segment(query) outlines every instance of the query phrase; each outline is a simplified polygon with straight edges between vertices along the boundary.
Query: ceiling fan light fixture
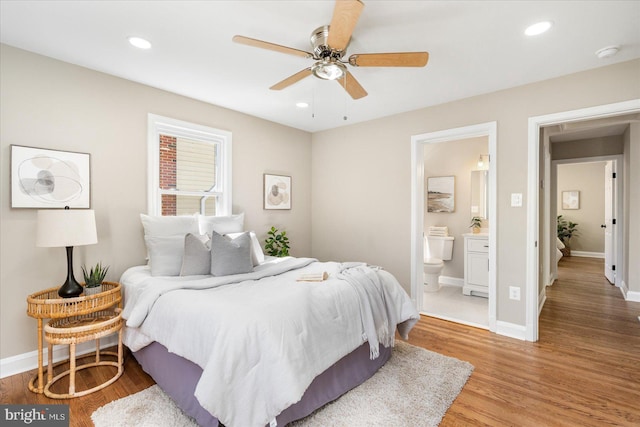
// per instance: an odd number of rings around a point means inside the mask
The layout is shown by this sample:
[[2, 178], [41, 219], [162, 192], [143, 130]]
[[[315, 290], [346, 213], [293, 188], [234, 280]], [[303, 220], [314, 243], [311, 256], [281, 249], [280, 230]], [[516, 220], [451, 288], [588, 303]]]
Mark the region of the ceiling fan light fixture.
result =
[[326, 80], [337, 80], [342, 78], [347, 72], [346, 67], [342, 63], [334, 61], [328, 60], [320, 61], [313, 65], [312, 69], [312, 73], [317, 77]]

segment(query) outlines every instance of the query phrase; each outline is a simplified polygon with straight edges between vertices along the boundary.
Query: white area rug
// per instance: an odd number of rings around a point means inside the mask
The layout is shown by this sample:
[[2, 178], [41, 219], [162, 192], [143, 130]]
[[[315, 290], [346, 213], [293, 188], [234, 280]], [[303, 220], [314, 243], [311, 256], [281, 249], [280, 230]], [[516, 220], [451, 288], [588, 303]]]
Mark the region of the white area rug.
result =
[[[305, 418], [290, 425], [297, 427], [319, 427], [396, 426], [400, 427], [437, 426], [451, 404], [462, 389], [473, 369], [471, 364], [401, 342], [396, 342], [392, 357], [371, 379]], [[195, 422], [185, 414], [155, 385], [145, 390], [110, 403], [96, 410], [91, 417], [96, 427], [155, 427], [159, 426], [176, 427], [198, 427]]]

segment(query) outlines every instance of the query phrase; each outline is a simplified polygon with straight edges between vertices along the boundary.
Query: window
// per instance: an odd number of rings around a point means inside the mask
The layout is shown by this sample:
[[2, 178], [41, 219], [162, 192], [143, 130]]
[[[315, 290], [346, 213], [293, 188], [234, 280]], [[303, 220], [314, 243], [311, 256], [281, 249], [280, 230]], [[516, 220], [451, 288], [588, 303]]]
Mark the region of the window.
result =
[[198, 213], [205, 215], [231, 215], [231, 133], [216, 129], [155, 115], [149, 113], [148, 156], [149, 183], [148, 194], [148, 213], [154, 215], [171, 216]]

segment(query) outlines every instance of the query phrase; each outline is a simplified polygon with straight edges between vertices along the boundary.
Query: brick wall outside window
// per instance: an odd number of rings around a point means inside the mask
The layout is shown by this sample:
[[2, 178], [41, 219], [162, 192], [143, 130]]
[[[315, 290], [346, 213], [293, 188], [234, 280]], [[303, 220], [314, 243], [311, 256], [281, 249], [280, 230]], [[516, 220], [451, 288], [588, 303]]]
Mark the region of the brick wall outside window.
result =
[[[160, 183], [160, 189], [176, 189], [176, 154], [177, 138], [165, 135], [160, 135]], [[176, 195], [165, 195], [162, 195], [162, 216], [176, 216]]]

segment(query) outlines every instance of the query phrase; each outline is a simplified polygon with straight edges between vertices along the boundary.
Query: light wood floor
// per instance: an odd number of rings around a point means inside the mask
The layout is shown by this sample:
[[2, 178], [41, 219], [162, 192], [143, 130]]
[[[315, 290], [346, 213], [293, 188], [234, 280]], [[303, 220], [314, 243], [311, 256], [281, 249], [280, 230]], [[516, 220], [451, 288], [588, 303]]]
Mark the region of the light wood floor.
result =
[[[424, 316], [411, 333], [410, 343], [447, 355], [471, 362], [476, 367], [470, 379], [443, 419], [442, 426], [633, 426], [640, 426], [640, 303], [625, 302], [619, 290], [608, 283], [602, 276], [602, 260], [571, 257], [560, 260], [560, 280], [547, 289], [547, 300], [540, 316], [540, 341], [536, 343], [525, 342], [496, 335], [486, 331]], [[71, 426], [91, 426], [90, 413], [108, 402], [145, 389], [153, 383], [132, 357], [127, 357], [124, 375], [112, 385], [94, 394], [66, 401], [54, 401], [27, 391], [27, 383], [34, 372], [20, 374], [0, 380], [1, 403], [70, 403]], [[89, 386], [98, 379], [99, 373], [79, 379]]]

